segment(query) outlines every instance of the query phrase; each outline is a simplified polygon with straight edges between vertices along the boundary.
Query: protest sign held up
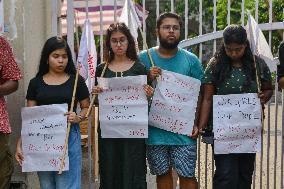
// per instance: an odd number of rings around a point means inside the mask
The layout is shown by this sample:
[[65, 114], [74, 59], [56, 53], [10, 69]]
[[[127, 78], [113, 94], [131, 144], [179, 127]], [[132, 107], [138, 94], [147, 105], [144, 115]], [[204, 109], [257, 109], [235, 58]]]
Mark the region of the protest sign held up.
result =
[[105, 91], [99, 94], [99, 115], [102, 138], [148, 138], [148, 103], [143, 87], [143, 85], [147, 83], [147, 78], [143, 75], [139, 76], [131, 76], [119, 78], [98, 78], [99, 87], [100, 85]]
[[194, 123], [195, 116], [194, 112], [196, 111], [197, 103], [201, 84], [199, 80], [187, 76], [164, 70], [162, 72], [161, 78], [158, 82], [153, 98], [150, 110], [149, 117], [149, 124], [152, 126], [169, 131], [176, 133], [187, 135], [191, 134]]
[[[60, 163], [60, 159], [63, 152], [65, 138], [66, 136], [67, 122], [67, 118], [63, 114], [67, 112], [68, 104], [55, 104], [51, 105], [46, 105], [22, 108], [22, 129], [21, 133], [22, 139], [22, 145], [24, 157], [22, 168], [22, 172], [45, 171], [58, 171]], [[65, 166], [63, 170], [69, 170], [69, 162], [68, 157], [65, 160]]]
[[259, 99], [255, 93], [249, 93], [245, 94], [218, 95], [214, 95], [213, 100], [213, 122], [214, 140], [215, 138], [214, 147], [214, 153], [217, 154], [240, 153], [255, 153], [260, 151], [261, 137], [261, 126], [262, 128], [261, 119], [261, 105]]

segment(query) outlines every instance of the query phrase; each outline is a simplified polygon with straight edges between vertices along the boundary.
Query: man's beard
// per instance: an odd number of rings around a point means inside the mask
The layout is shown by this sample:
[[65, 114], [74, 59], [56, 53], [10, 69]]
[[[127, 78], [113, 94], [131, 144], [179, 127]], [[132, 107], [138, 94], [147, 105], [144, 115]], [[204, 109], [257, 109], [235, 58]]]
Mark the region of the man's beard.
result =
[[178, 39], [175, 41], [171, 43], [169, 43], [166, 39], [162, 39], [159, 35], [160, 46], [166, 49], [171, 50], [177, 48], [178, 44], [179, 44], [180, 40]]

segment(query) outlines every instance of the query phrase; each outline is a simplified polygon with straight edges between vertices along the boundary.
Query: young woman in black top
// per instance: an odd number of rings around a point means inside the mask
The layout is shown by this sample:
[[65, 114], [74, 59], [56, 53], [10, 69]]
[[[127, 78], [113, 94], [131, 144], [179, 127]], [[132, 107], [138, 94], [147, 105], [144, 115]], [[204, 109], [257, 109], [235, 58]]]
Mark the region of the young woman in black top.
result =
[[[46, 42], [42, 50], [38, 72], [35, 78], [31, 79], [26, 96], [27, 102], [27, 107], [44, 105], [68, 103], [69, 108], [72, 100], [73, 87], [75, 82], [75, 76], [76, 72], [69, 46], [63, 38], [55, 37], [51, 37]], [[69, 164], [69, 170], [62, 173], [62, 175], [58, 175], [58, 172], [53, 171], [47, 172], [48, 171], [38, 172], [41, 189], [52, 189], [56, 188], [63, 189], [81, 189], [81, 154], [80, 133], [79, 124], [85, 116], [87, 110], [89, 105], [89, 92], [83, 78], [79, 76], [77, 88], [75, 104], [80, 103], [81, 113], [76, 114], [76, 105], [72, 111], [66, 113], [67, 120], [72, 123], [69, 138], [68, 148]], [[17, 144], [16, 155], [15, 154], [17, 160], [21, 165], [24, 158], [22, 152], [21, 139], [19, 139]]]
[[[99, 133], [99, 162], [100, 182], [100, 189], [147, 189], [146, 176], [146, 163], [145, 144], [145, 140], [134, 138], [130, 139], [126, 138], [102, 138]], [[97, 77], [104, 77], [108, 78], [141, 75], [147, 75], [146, 68], [138, 60], [134, 40], [127, 26], [123, 23], [117, 23], [115, 24], [111, 24], [107, 31], [106, 38], [106, 59], [107, 63], [101, 64], [97, 67], [96, 74]], [[144, 89], [147, 96], [152, 96], [153, 89], [150, 86], [146, 85]], [[93, 92], [96, 93], [102, 92], [101, 88], [95, 85]], [[99, 132], [101, 132], [99, 128]]]

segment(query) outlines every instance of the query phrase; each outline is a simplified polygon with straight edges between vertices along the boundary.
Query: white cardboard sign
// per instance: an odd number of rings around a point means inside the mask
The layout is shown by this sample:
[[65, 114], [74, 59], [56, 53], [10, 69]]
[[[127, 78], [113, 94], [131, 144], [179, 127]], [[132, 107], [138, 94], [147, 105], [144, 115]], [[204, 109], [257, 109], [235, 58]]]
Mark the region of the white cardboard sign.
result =
[[256, 93], [248, 93], [244, 94], [217, 95], [214, 95], [213, 100], [213, 119], [214, 143], [214, 153], [217, 154], [242, 153], [255, 153], [260, 151], [261, 139], [261, 131], [262, 127], [261, 120], [262, 113], [260, 101]]
[[98, 78], [99, 87], [100, 86], [105, 90], [98, 95], [99, 99], [99, 115], [102, 138], [148, 138], [148, 103], [143, 86], [143, 85], [147, 83], [147, 79], [145, 75], [138, 76], [134, 76], [111, 78]]
[[197, 79], [187, 76], [164, 70], [163, 69], [161, 77], [158, 81], [153, 98], [151, 105], [149, 116], [149, 125], [172, 132], [180, 134], [188, 135], [192, 133], [194, 123], [195, 115], [201, 82]]
[[[63, 115], [68, 111], [68, 104], [54, 104], [52, 105], [46, 105], [30, 107], [26, 107], [22, 108], [22, 129], [21, 133], [22, 139], [22, 146], [24, 158], [22, 169], [23, 172], [44, 171], [57, 171], [59, 170], [61, 158], [63, 154], [64, 145], [66, 136], [67, 126], [67, 117]], [[69, 159], [67, 154], [65, 161], [65, 166], [63, 170], [69, 170]]]

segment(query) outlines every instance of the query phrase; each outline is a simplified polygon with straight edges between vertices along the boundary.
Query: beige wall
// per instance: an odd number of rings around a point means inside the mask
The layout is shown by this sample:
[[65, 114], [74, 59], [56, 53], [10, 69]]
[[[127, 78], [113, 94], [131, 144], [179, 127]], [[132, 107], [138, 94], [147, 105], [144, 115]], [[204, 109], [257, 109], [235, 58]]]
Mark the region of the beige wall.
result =
[[[29, 81], [33, 77], [34, 77], [37, 70], [41, 49], [46, 39], [51, 36], [51, 0], [4, 0], [4, 14], [5, 24], [9, 30], [4, 35], [8, 38], [13, 48], [16, 59], [21, 69], [24, 78], [20, 82], [19, 89], [14, 93], [8, 96], [7, 100], [8, 102], [8, 107], [11, 124], [13, 131], [11, 138], [11, 147], [13, 152], [15, 151], [16, 139], [20, 134], [21, 122], [21, 118], [20, 113], [21, 109], [25, 104], [25, 96]], [[12, 181], [23, 181], [27, 183], [30, 188], [38, 188], [37, 177], [32, 174], [28, 174], [28, 175], [21, 173], [19, 166], [15, 164], [15, 170]]]

